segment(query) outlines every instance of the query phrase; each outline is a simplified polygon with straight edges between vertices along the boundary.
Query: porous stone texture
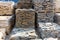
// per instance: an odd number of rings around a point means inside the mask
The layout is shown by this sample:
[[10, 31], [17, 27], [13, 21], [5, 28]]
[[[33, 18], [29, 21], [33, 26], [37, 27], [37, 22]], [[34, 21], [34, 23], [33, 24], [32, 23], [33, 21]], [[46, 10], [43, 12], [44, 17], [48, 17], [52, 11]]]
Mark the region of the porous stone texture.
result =
[[20, 0], [17, 4], [16, 8], [18, 8], [25, 9], [23, 8], [27, 9], [32, 8], [33, 5], [32, 0]]
[[7, 2], [1, 1], [0, 2], [0, 15], [12, 15], [13, 14], [14, 6], [14, 2], [10, 1], [12, 2], [6, 1]]
[[39, 24], [38, 29], [39, 33], [41, 36], [39, 37], [44, 38], [49, 38], [50, 37], [55, 38], [59, 38], [60, 36], [60, 25], [59, 25], [55, 23], [37, 23]]
[[14, 28], [12, 31], [10, 38], [10, 40], [28, 40], [38, 38], [38, 37], [35, 32], [34, 28], [26, 28], [28, 29], [20, 28]]
[[6, 28], [6, 34], [9, 34], [12, 29], [14, 25], [14, 20], [13, 15], [11, 16], [0, 16], [0, 28]]
[[35, 27], [35, 11], [32, 9], [17, 9], [16, 12], [16, 27], [24, 28]]

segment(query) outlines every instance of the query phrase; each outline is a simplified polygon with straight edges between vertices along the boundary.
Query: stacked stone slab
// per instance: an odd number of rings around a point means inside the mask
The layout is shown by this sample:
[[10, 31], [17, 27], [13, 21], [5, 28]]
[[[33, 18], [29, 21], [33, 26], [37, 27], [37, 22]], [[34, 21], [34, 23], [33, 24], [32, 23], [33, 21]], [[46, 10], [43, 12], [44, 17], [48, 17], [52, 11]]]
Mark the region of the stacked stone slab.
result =
[[26, 28], [28, 29], [20, 28], [14, 28], [11, 34], [10, 39], [11, 40], [29, 40], [33, 39], [38, 38], [38, 37], [35, 32], [34, 28]]
[[60, 38], [60, 25], [59, 25], [55, 23], [39, 23], [38, 29], [38, 33], [42, 36], [40, 36], [42, 39], [47, 38], [51, 38], [49, 37], [56, 38]]
[[26, 8], [27, 9], [32, 8], [32, 4], [33, 6], [32, 1], [33, 0], [20, 0], [17, 4], [17, 8], [22, 8], [20, 9]]
[[17, 9], [16, 12], [16, 27], [25, 28], [31, 28], [35, 27], [35, 11], [32, 9]]
[[[53, 21], [54, 13], [54, 9], [53, 5], [54, 7], [53, 3], [54, 5], [53, 0], [33, 0], [34, 8], [36, 11], [38, 18], [38, 22], [41, 21], [45, 20], [43, 21], [48, 22], [52, 22]], [[43, 18], [42, 19], [42, 17], [43, 17]]]
[[6, 34], [9, 34], [11, 30], [12, 29], [14, 24], [14, 20], [13, 16], [0, 16], [0, 29], [3, 28], [7, 29], [6, 30]]
[[14, 2], [8, 2], [0, 1], [0, 15], [12, 15], [13, 14], [14, 6]]

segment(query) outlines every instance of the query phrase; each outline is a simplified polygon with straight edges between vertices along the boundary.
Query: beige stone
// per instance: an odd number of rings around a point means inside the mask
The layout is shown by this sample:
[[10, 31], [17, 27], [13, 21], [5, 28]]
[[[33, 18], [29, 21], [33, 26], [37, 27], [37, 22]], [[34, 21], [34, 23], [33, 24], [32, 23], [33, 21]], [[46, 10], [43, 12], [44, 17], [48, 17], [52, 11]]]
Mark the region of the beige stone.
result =
[[0, 40], [5, 40], [6, 34], [6, 29], [4, 28], [0, 28]]
[[14, 23], [14, 21], [13, 16], [0, 16], [0, 28], [6, 28], [6, 32], [8, 35], [13, 27]]
[[14, 6], [14, 2], [11, 2], [7, 1], [9, 2], [0, 1], [0, 15], [12, 15], [13, 13]]

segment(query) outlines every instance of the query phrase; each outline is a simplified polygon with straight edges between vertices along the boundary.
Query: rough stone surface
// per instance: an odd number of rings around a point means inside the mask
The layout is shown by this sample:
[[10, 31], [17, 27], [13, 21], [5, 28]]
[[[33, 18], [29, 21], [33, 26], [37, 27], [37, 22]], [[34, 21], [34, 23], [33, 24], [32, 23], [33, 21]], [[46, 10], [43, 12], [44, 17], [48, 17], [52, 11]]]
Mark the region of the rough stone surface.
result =
[[32, 0], [20, 0], [17, 4], [17, 8], [22, 8], [20, 9], [26, 8], [27, 9], [32, 8], [33, 4], [32, 5]]
[[16, 27], [19, 27], [22, 28], [20, 27], [25, 28], [34, 27], [35, 25], [35, 11], [32, 9], [17, 9], [16, 12]]
[[6, 28], [6, 33], [9, 34], [14, 24], [14, 20], [13, 16], [0, 16], [0, 28]]
[[14, 7], [13, 9], [14, 5], [14, 2], [8, 2], [0, 1], [0, 15], [12, 15], [13, 13]]
[[38, 37], [35, 33], [35, 30], [32, 28], [25, 29], [23, 28], [14, 28], [11, 34], [10, 39], [11, 40], [25, 40], [34, 39]]
[[44, 38], [50, 38], [48, 37], [56, 38], [60, 37], [60, 25], [59, 25], [55, 23], [39, 23], [38, 29], [40, 33], [41, 36], [39, 37]]
[[42, 12], [46, 12], [50, 11], [54, 12], [54, 8], [53, 5], [54, 7], [53, 3], [54, 5], [53, 0], [33, 0], [34, 8], [35, 9], [37, 13]]
[[37, 16], [37, 21], [40, 22], [53, 22], [54, 21], [53, 17], [54, 19], [54, 13], [38, 13]]

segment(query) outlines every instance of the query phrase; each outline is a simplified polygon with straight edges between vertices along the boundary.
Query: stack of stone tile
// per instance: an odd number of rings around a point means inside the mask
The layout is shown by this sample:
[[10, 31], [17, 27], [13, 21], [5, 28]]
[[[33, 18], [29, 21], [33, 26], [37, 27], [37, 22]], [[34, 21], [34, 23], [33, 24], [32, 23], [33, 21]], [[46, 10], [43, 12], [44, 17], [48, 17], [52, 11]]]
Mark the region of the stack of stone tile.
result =
[[26, 28], [28, 29], [20, 28], [14, 28], [12, 31], [11, 35], [10, 36], [10, 40], [29, 40], [33, 39], [38, 38], [38, 37], [35, 32], [34, 28]]
[[10, 1], [12, 2], [8, 2], [0, 1], [0, 15], [12, 15], [13, 14], [14, 6], [14, 2]]
[[38, 18], [38, 22], [41, 21], [39, 22], [43, 21], [48, 22], [53, 22], [54, 13], [54, 9], [53, 5], [54, 7], [53, 3], [54, 5], [53, 0], [33, 0], [34, 8], [36, 11]]
[[59, 25], [55, 23], [39, 23], [38, 29], [38, 33], [42, 36], [40, 36], [42, 39], [47, 38], [51, 38], [49, 37], [56, 38], [60, 38], [60, 25]]
[[31, 28], [35, 27], [35, 11], [32, 9], [17, 9], [16, 12], [16, 27], [25, 28]]
[[32, 1], [33, 0], [20, 0], [17, 4], [17, 8], [26, 8], [27, 9], [32, 8], [32, 4], [33, 6]]
[[0, 16], [0, 29], [3, 28], [7, 29], [6, 30], [6, 34], [9, 34], [11, 30], [12, 29], [14, 24], [14, 20], [13, 16]]

